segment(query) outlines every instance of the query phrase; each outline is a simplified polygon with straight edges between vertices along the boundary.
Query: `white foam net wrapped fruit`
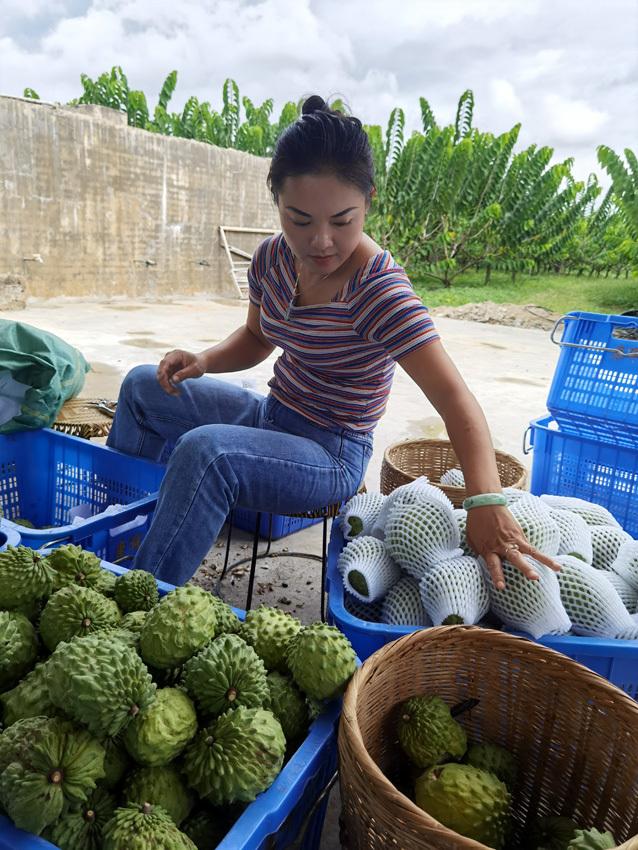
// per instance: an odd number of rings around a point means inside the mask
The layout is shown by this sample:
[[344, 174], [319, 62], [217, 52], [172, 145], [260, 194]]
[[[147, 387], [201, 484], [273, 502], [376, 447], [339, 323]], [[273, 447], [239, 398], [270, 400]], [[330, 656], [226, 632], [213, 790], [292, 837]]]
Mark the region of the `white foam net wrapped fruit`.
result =
[[382, 598], [392, 586], [399, 580], [401, 573], [399, 565], [395, 562], [389, 553], [384, 542], [370, 536], [356, 538], [348, 543], [339, 555], [337, 566], [342, 576], [345, 589], [363, 602], [373, 602]]
[[467, 520], [467, 511], [461, 508], [453, 510], [459, 527], [460, 539], [460, 547], [464, 555], [474, 557], [474, 553], [467, 540], [466, 532]]
[[397, 488], [388, 495], [373, 525], [371, 533], [379, 538], [384, 539], [387, 520], [393, 507], [399, 503], [407, 505], [416, 503], [419, 499], [424, 498], [439, 500], [453, 510], [452, 503], [441, 489], [431, 484], [426, 476], [420, 476], [412, 482]]
[[465, 487], [465, 482], [464, 475], [461, 469], [457, 468], [453, 468], [444, 472], [440, 479], [440, 483], [445, 486]]
[[490, 596], [484, 575], [476, 557], [463, 556], [438, 563], [428, 570], [419, 582], [419, 587], [424, 608], [434, 625], [474, 624], [484, 617], [489, 608]]
[[524, 558], [539, 576], [538, 580], [534, 581], [527, 578], [506, 559], [502, 559], [502, 567], [506, 586], [504, 590], [497, 590], [492, 581], [483, 558], [479, 559], [488, 585], [490, 596], [490, 609], [506, 626], [529, 634], [536, 639], [546, 634], [566, 634], [570, 629], [571, 623], [560, 598], [560, 591], [557, 576], [553, 571], [531, 557], [523, 554]]
[[589, 526], [579, 515], [567, 510], [550, 509], [550, 516], [557, 525], [560, 533], [560, 542], [557, 554], [578, 557], [586, 563], [591, 565], [593, 556], [591, 531]]
[[617, 526], [600, 525], [591, 527], [592, 545], [593, 554], [592, 561], [592, 565], [598, 569], [606, 570], [611, 568], [613, 563], [616, 561], [621, 545], [632, 540], [631, 536]]
[[622, 542], [619, 548], [615, 559], [610, 566], [612, 570], [629, 584], [638, 592], [638, 540], [630, 539]]
[[622, 576], [611, 570], [607, 571], [600, 571], [603, 576], [609, 581], [616, 590], [629, 613], [632, 614], [638, 613], [638, 590], [626, 581]]
[[521, 498], [527, 495], [529, 495], [529, 491], [526, 491], [519, 488], [510, 487], [506, 487], [502, 489], [502, 493], [506, 499], [508, 505], [514, 504], [516, 502]]
[[359, 493], [352, 497], [343, 507], [339, 515], [339, 522], [344, 538], [350, 540], [359, 535], [370, 535], [376, 519], [387, 497], [378, 492]]
[[344, 594], [344, 607], [347, 612], [358, 619], [369, 622], [381, 622], [381, 601], [369, 603], [363, 602], [351, 594], [346, 591]]
[[578, 559], [564, 554], [555, 558], [561, 566], [561, 571], [557, 574], [562, 602], [572, 623], [572, 632], [580, 635], [618, 639], [638, 639], [638, 626], [633, 620], [615, 589], [602, 572]]
[[544, 494], [540, 496], [541, 500], [551, 507], [565, 510], [569, 510], [581, 516], [588, 525], [615, 525], [620, 527], [619, 523], [607, 509], [595, 503], [576, 497], [548, 494]]
[[426, 613], [422, 603], [418, 582], [409, 576], [403, 576], [387, 593], [382, 603], [381, 622], [391, 625], [404, 625], [426, 627], [431, 626], [432, 622]]
[[413, 578], [420, 579], [426, 570], [437, 562], [462, 555], [462, 551], [459, 547], [460, 539], [459, 527], [452, 508], [439, 500], [422, 498], [418, 503], [407, 505], [400, 502], [393, 507], [386, 523], [385, 540], [390, 556]]
[[531, 546], [544, 553], [551, 556], [557, 554], [560, 544], [560, 532], [559, 528], [552, 518], [549, 508], [541, 502], [539, 498], [531, 494], [526, 494], [508, 507], [510, 511], [517, 521]]

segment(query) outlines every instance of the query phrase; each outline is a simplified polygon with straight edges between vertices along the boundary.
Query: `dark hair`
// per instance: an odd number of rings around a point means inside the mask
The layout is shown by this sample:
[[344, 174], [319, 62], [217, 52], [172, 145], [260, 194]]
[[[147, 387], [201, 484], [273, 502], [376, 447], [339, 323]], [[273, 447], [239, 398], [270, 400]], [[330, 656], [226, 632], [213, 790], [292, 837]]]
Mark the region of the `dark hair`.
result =
[[374, 187], [374, 167], [372, 153], [367, 135], [359, 119], [330, 108], [321, 97], [312, 94], [303, 104], [301, 117], [283, 131], [276, 144], [267, 180], [273, 198], [276, 204], [286, 177], [307, 174], [331, 173], [343, 181], [355, 184], [369, 201]]

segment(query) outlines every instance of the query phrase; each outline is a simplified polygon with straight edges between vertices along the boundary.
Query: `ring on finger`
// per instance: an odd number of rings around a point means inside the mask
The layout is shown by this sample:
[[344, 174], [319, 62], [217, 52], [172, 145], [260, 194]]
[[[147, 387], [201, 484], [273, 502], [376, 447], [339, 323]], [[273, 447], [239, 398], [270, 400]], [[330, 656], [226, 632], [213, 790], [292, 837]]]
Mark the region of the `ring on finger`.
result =
[[519, 551], [519, 547], [518, 544], [514, 543], [513, 544], [509, 544], [504, 550], [503, 555], [503, 557], [507, 557], [508, 553], [511, 551]]

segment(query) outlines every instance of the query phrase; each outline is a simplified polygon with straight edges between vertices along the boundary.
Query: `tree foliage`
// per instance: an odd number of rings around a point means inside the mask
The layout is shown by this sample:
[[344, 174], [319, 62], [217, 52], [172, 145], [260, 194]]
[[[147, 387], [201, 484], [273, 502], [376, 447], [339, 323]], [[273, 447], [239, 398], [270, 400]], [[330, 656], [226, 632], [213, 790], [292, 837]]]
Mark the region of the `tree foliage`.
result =
[[298, 118], [301, 106], [292, 102], [285, 104], [277, 120], [273, 121], [273, 99], [268, 99], [258, 107], [247, 97], [240, 98], [237, 83], [231, 79], [226, 80], [222, 89], [222, 108], [218, 113], [207, 100], [201, 102], [194, 96], [188, 98], [181, 112], [169, 112], [169, 104], [177, 84], [177, 71], [171, 71], [162, 85], [154, 111], [151, 116], [146, 97], [143, 92], [130, 89], [127, 78], [118, 65], [109, 72], [103, 73], [94, 81], [85, 74], [81, 75], [83, 94], [75, 103], [91, 103], [109, 107], [126, 113], [129, 125], [165, 135], [192, 139], [222, 147], [230, 147], [260, 156], [271, 156], [277, 138], [284, 128]]
[[[612, 180], [612, 187], [600, 201], [601, 188], [594, 174], [584, 183], [572, 177], [573, 159], [552, 164], [553, 148], [532, 145], [515, 153], [521, 124], [497, 136], [474, 128], [474, 94], [469, 88], [460, 97], [453, 126], [439, 126], [426, 98], [419, 99], [422, 128], [406, 138], [405, 115], [400, 107], [392, 110], [385, 130], [377, 125], [366, 126], [375, 165], [376, 192], [367, 222], [368, 232], [410, 270], [448, 286], [468, 268], [483, 268], [488, 279], [492, 270], [529, 273], [554, 272], [626, 275], [638, 269], [638, 158], [629, 148], [624, 151], [625, 160], [603, 144], [598, 149], [598, 160]], [[209, 102], [190, 96], [180, 113], [169, 110], [177, 82], [177, 71], [171, 71], [164, 82], [152, 114], [144, 92], [131, 89], [124, 71], [117, 65], [94, 80], [81, 74], [83, 93], [75, 103], [99, 104], [126, 113], [129, 125], [152, 132], [186, 138], [269, 157], [281, 132], [300, 116], [302, 101], [286, 103], [276, 118], [272, 97], [257, 105], [240, 93], [236, 82], [229, 78], [223, 84], [221, 111], [215, 110]], [[334, 100], [331, 107], [347, 112], [342, 100]], [[31, 89], [24, 89], [24, 96], [36, 99], [40, 96]]]

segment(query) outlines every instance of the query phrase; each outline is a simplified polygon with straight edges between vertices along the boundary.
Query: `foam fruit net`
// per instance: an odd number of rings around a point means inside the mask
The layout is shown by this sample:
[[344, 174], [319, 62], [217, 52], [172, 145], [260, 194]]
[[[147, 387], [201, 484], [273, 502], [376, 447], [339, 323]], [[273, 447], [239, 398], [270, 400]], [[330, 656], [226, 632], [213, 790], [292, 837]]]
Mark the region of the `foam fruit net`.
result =
[[487, 584], [478, 561], [473, 557], [464, 556], [441, 562], [435, 565], [425, 573], [419, 584], [423, 606], [434, 625], [439, 626], [450, 617], [458, 618], [456, 623], [475, 624], [488, 612], [490, 599]]
[[404, 576], [390, 589], [383, 602], [381, 616], [381, 622], [393, 625], [431, 626], [432, 622], [425, 612], [422, 602], [418, 584], [416, 580], [408, 576]]
[[557, 575], [560, 588], [560, 596], [572, 624], [573, 632], [581, 635], [613, 638], [634, 639], [638, 637], [638, 627], [625, 607], [619, 595], [608, 579], [607, 574], [571, 556], [557, 556], [562, 569]]

